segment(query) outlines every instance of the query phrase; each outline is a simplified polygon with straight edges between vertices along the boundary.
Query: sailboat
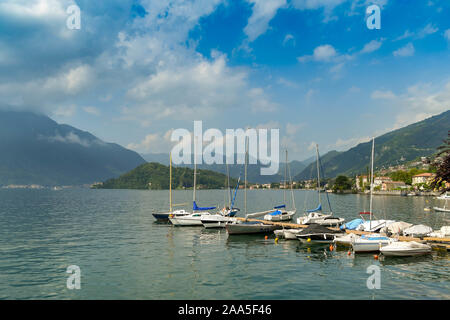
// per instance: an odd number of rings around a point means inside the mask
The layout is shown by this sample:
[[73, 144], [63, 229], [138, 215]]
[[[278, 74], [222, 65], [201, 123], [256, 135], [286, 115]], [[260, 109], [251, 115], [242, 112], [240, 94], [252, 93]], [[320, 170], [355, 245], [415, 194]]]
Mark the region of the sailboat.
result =
[[447, 202], [450, 198], [450, 194], [449, 196], [447, 192], [445, 194], [439, 197], [436, 198], [438, 199], [445, 200], [445, 203], [443, 207], [433, 207], [434, 210], [440, 212], [450, 212], [450, 208], [448, 207], [447, 206]]
[[234, 208], [234, 204], [235, 202], [236, 196], [240, 181], [240, 176], [239, 176], [237, 184], [235, 188], [234, 195], [233, 199], [231, 200], [229, 185], [229, 177], [228, 164], [227, 167], [228, 184], [227, 193], [229, 199], [228, 206], [226, 206], [220, 211], [216, 214], [206, 215], [201, 218], [202, 225], [206, 228], [224, 228], [227, 223], [233, 221], [237, 221], [234, 217], [239, 210], [238, 208]]
[[438, 197], [437, 198], [437, 199], [442, 200], [448, 200], [450, 199], [450, 195], [447, 191], [446, 193]]
[[[243, 221], [235, 220], [227, 223], [225, 227], [229, 235], [246, 234], [270, 233], [277, 229], [282, 228], [278, 226], [255, 221]], [[244, 210], [246, 218], [253, 215], [258, 215], [264, 214], [270, 212], [263, 212], [251, 214], [247, 214], [247, 176], [248, 154], [248, 137], [246, 137], [246, 144], [245, 161], [244, 170], [245, 174], [244, 193]]]
[[[190, 214], [182, 216], [174, 216], [168, 217], [171, 223], [176, 226], [203, 226], [201, 219], [207, 216], [212, 215], [207, 211], [213, 210], [217, 207], [198, 207], [196, 200], [196, 184], [197, 166], [197, 162], [194, 154], [194, 174], [193, 197], [193, 212]], [[195, 142], [194, 149], [197, 145]]]
[[[269, 213], [264, 216], [264, 220], [275, 221], [290, 221], [296, 212], [292, 181], [290, 173], [290, 169], [289, 168], [290, 186], [292, 205], [292, 210], [286, 210], [286, 206], [285, 204], [274, 207], [275, 211]], [[287, 186], [286, 182], [287, 180], [288, 158], [288, 152], [286, 149], [285, 177], [284, 182], [284, 203], [286, 203], [286, 192]]]
[[332, 230], [324, 226], [318, 224], [312, 223], [307, 227], [296, 234], [296, 238], [300, 241], [304, 243], [332, 243], [337, 235], [342, 234], [342, 231], [338, 230]]
[[[361, 237], [351, 238], [353, 251], [356, 253], [361, 252], [368, 252], [379, 251], [381, 247], [386, 246], [395, 240], [380, 234], [374, 233], [373, 234], [363, 235]], [[387, 225], [388, 220], [380, 220], [372, 221], [372, 209], [373, 187], [373, 183], [374, 177], [373, 173], [374, 161], [374, 143], [375, 139], [373, 137], [372, 142], [371, 171], [370, 192], [370, 211], [367, 213], [370, 214], [370, 220], [363, 223], [358, 226], [357, 229], [358, 231], [362, 225], [365, 232], [366, 231], [373, 232], [375, 228], [380, 228], [376, 230], [378, 230]]]
[[[321, 199], [320, 192], [321, 194], [320, 177], [320, 171], [319, 166], [320, 160], [319, 155], [318, 146], [316, 143], [317, 170], [317, 179], [318, 197], [319, 203], [317, 208], [312, 210], [306, 210], [305, 216], [297, 218], [297, 224], [301, 224], [304, 225], [314, 223], [322, 224], [326, 224], [325, 219], [332, 217], [331, 207], [329, 201], [328, 194], [326, 194], [328, 202], [330, 209], [330, 213], [326, 214], [322, 213], [322, 208]], [[336, 223], [342, 223], [344, 220], [338, 217]]]
[[172, 161], [171, 152], [169, 158], [170, 159], [169, 180], [169, 204], [170, 202], [169, 208], [169, 212], [163, 213], [154, 213], [153, 216], [158, 221], [169, 221], [169, 216], [178, 217], [189, 215], [190, 213], [183, 209], [173, 211], [172, 190]]

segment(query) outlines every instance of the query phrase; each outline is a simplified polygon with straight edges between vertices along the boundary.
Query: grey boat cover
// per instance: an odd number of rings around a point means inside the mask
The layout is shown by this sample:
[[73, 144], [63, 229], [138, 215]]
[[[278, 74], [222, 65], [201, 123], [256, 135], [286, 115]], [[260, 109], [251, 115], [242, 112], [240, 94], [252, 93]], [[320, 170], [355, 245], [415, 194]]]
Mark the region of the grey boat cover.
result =
[[412, 224], [400, 221], [401, 222], [395, 222], [387, 226], [382, 228], [380, 231], [380, 233], [388, 233], [388, 232], [392, 234], [402, 234], [404, 230], [409, 228], [413, 226]]
[[314, 223], [312, 223], [306, 228], [297, 234], [300, 235], [319, 234], [328, 233], [326, 234], [335, 233], [341, 233], [341, 231], [333, 230], [330, 229], [324, 226]]
[[431, 227], [424, 225], [415, 225], [411, 227], [404, 230], [403, 231], [404, 235], [409, 236], [414, 236], [418, 237], [425, 236], [429, 234], [433, 231]]

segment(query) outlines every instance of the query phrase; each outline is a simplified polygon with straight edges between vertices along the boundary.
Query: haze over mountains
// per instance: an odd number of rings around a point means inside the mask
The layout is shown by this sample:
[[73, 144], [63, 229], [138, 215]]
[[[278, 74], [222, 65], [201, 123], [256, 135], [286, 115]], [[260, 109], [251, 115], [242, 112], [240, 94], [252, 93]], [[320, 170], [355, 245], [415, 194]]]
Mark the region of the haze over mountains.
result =
[[[374, 165], [375, 169], [379, 169], [407, 162], [422, 156], [428, 156], [434, 154], [438, 146], [442, 145], [450, 127], [450, 110], [440, 114], [397, 130], [395, 130], [375, 138], [375, 146]], [[370, 165], [371, 149], [371, 142], [361, 143], [345, 152], [331, 151], [320, 157], [324, 172], [322, 173], [323, 177], [332, 178], [342, 174], [350, 176], [366, 172], [366, 167]], [[295, 180], [305, 180], [317, 177], [316, 176], [314, 164], [311, 164], [300, 173], [295, 176]]]
[[67, 125], [57, 123], [48, 117], [28, 112], [0, 111], [0, 185], [21, 184], [25, 185], [34, 184], [49, 186], [58, 185], [79, 185], [102, 181], [109, 178], [118, 176], [146, 162], [140, 155], [133, 151], [126, 149], [115, 143], [107, 143], [88, 133]]
[[[0, 111], [0, 186], [15, 184], [29, 185], [36, 184], [47, 186], [89, 184], [117, 177], [136, 168], [147, 161], [156, 162], [167, 165], [169, 161], [167, 154], [151, 154], [142, 156], [115, 143], [106, 143], [89, 133], [64, 124], [59, 124], [46, 116], [28, 112]], [[412, 160], [418, 157], [432, 155], [445, 138], [450, 127], [450, 110], [441, 114], [377, 137], [375, 141], [375, 167], [380, 168]], [[331, 178], [340, 174], [355, 175], [364, 172], [369, 164], [371, 149], [371, 142], [359, 144], [345, 152], [330, 151], [321, 157], [324, 177]], [[315, 158], [310, 158], [305, 161], [290, 161], [290, 173], [294, 180], [304, 180], [315, 178]], [[248, 181], [256, 183], [280, 182], [284, 180], [284, 161], [280, 158], [279, 174], [270, 176], [260, 176], [261, 164], [248, 165]], [[243, 165], [229, 165], [230, 177], [244, 179]], [[226, 174], [226, 165], [210, 165], [202, 164], [197, 167]], [[194, 165], [182, 165], [191, 169]]]

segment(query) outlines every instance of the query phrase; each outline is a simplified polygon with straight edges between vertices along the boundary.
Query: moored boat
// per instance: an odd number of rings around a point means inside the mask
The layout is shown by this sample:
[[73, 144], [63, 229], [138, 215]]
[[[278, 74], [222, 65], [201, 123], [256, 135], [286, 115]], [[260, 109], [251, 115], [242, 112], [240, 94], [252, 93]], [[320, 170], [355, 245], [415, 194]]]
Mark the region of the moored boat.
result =
[[448, 200], [450, 199], [450, 195], [447, 191], [446, 193], [441, 195], [441, 196], [436, 197], [437, 199], [444, 200]]
[[310, 225], [296, 234], [297, 239], [304, 243], [332, 243], [337, 235], [341, 235], [342, 233], [341, 231], [333, 230], [321, 225], [317, 224], [310, 224]]
[[183, 209], [179, 209], [181, 210], [176, 210], [172, 212], [160, 213], [158, 213], [152, 214], [154, 218], [158, 220], [159, 221], [169, 221], [170, 216], [177, 217], [187, 216], [187, 215], [191, 214], [191, 213]]
[[415, 225], [413, 226], [403, 230], [403, 234], [406, 236], [417, 237], [419, 238], [427, 236], [431, 233], [433, 232], [432, 228], [428, 226], [424, 225]]
[[295, 214], [297, 212], [294, 210], [289, 211], [283, 210], [276, 210], [274, 211], [269, 213], [265, 215], [264, 216], [264, 220], [273, 221], [290, 221]]
[[224, 216], [220, 214], [213, 214], [211, 215], [206, 215], [201, 217], [201, 222], [205, 228], [224, 228], [227, 223], [232, 222], [237, 220], [233, 217], [228, 216]]
[[387, 245], [380, 248], [381, 253], [386, 256], [415, 256], [427, 254], [431, 253], [432, 249], [431, 246], [413, 241], [408, 242], [393, 242]]
[[156, 213], [152, 214], [155, 219], [160, 222], [164, 222], [169, 221], [170, 216], [171, 217], [180, 217], [189, 215], [190, 213], [183, 209], [177, 210], [173, 210], [172, 189], [172, 161], [171, 152], [169, 155], [169, 160], [170, 164], [169, 169], [169, 212], [161, 213]]
[[332, 222], [340, 224], [346, 220], [339, 218], [335, 218], [335, 220], [326, 220], [332, 218], [333, 213], [332, 212], [331, 205], [329, 200], [328, 193], [326, 193], [326, 196], [330, 213], [323, 213], [322, 210], [321, 197], [320, 195], [323, 190], [320, 184], [320, 157], [318, 147], [316, 143], [316, 158], [317, 178], [318, 202], [318, 207], [314, 209], [310, 210], [306, 210], [305, 215], [302, 217], [297, 218], [297, 224], [307, 225], [315, 223], [318, 224], [329, 225], [328, 222]]
[[297, 240], [296, 234], [297, 235], [300, 231], [301, 233], [302, 229], [278, 229], [280, 230], [275, 230], [274, 233], [277, 238], [288, 240]]
[[243, 222], [239, 221], [240, 222], [226, 224], [225, 228], [230, 235], [245, 234], [269, 233], [272, 233], [274, 230], [282, 228], [276, 225], [266, 224], [260, 222], [250, 221]]
[[325, 226], [334, 227], [338, 227], [344, 223], [346, 219], [337, 217], [330, 216], [332, 217], [327, 217], [322, 219], [316, 220], [315, 224], [316, 223]]
[[368, 235], [363, 235], [360, 237], [353, 239], [351, 244], [354, 252], [356, 253], [371, 252], [375, 252], [379, 251], [381, 247], [385, 246], [391, 243], [394, 239], [378, 234], [370, 234]]
[[353, 233], [349, 233], [341, 236], [336, 236], [333, 242], [338, 245], [351, 246], [352, 243], [354, 239], [358, 238], [359, 236]]

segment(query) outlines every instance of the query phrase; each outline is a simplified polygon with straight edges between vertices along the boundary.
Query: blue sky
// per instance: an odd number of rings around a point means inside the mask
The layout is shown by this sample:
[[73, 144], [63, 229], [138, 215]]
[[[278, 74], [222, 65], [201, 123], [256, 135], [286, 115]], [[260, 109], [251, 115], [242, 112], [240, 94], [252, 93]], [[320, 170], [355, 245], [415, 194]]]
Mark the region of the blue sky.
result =
[[[203, 120], [203, 128], [217, 128], [225, 132], [225, 128], [279, 128], [282, 146], [289, 148], [291, 157], [301, 160], [314, 154], [313, 144], [318, 143], [322, 153], [332, 150], [345, 150], [370, 138], [450, 109], [450, 1], [442, 1], [360, 0], [221, 0], [163, 1], [113, 0], [107, 1], [5, 0], [0, 2], [0, 108], [43, 112], [59, 122], [66, 123], [90, 132], [107, 142], [115, 142], [142, 153], [165, 153], [170, 151], [170, 131], [177, 128], [193, 129], [193, 120]], [[366, 7], [376, 3], [381, 9], [381, 30], [369, 30], [366, 25]], [[74, 3], [81, 8], [81, 30], [69, 30], [66, 26], [67, 8]]]

